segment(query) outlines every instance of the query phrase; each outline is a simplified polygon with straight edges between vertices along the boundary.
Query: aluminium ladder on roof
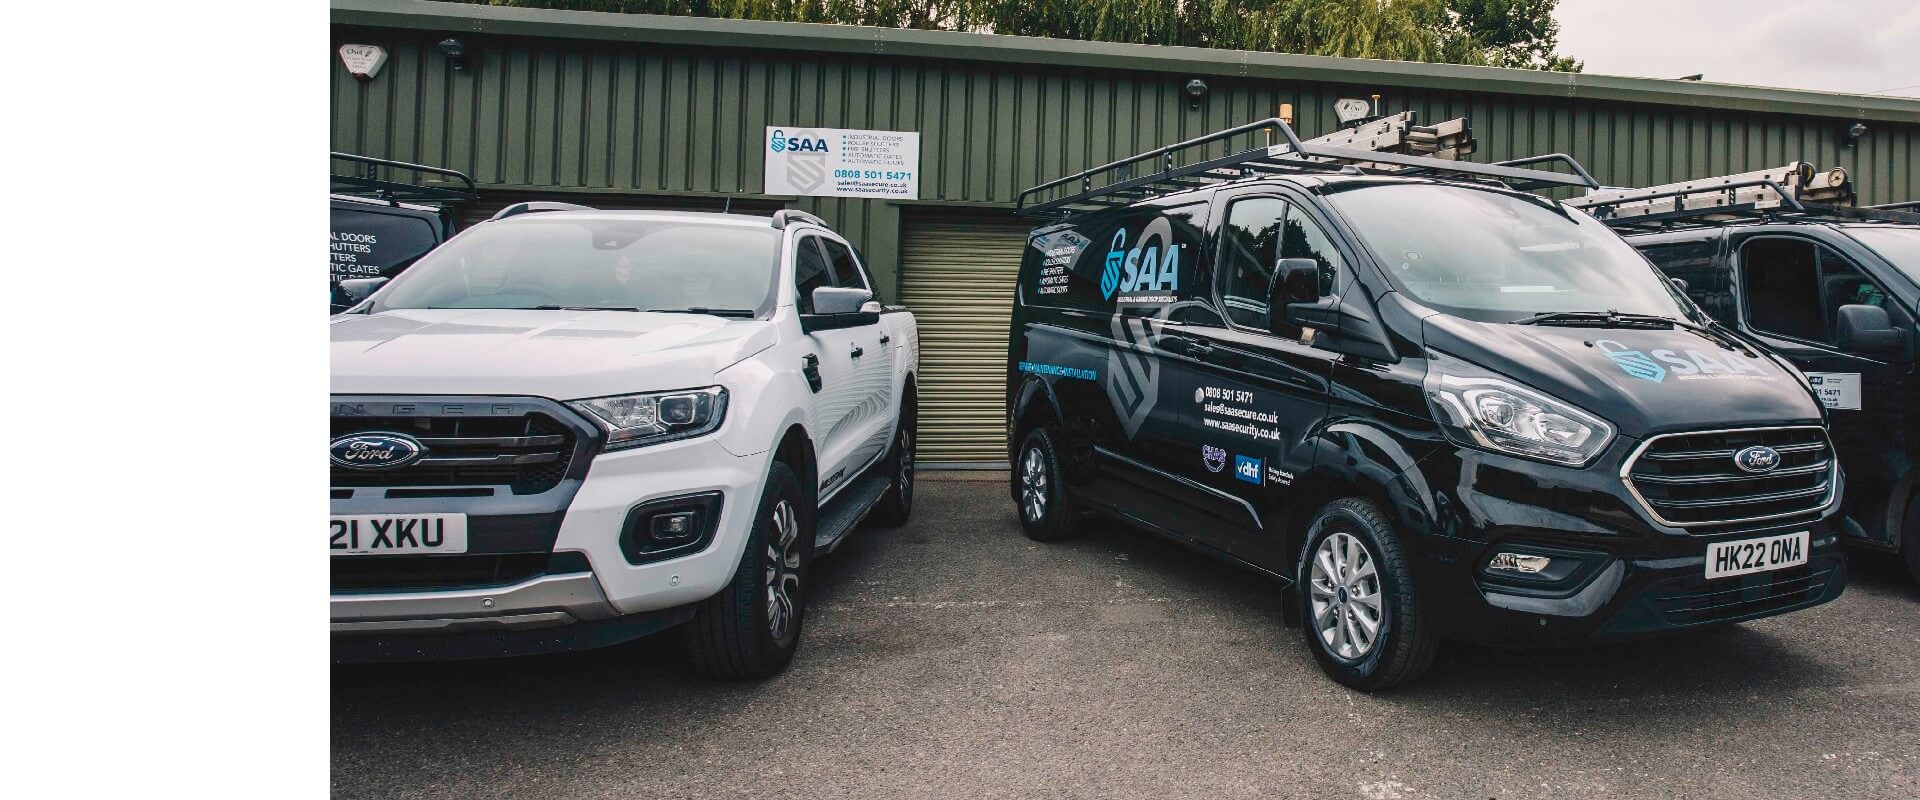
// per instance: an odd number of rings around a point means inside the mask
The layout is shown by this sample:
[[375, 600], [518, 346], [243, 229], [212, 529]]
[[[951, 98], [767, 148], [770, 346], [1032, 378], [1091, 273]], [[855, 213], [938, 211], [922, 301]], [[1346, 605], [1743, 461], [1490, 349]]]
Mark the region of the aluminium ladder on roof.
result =
[[1780, 167], [1634, 189], [1610, 189], [1565, 201], [1567, 205], [1582, 209], [1608, 225], [1627, 232], [1709, 226], [1759, 219], [1784, 219], [1888, 222], [1920, 225], [1920, 214], [1901, 210], [1912, 203], [1859, 208], [1853, 207], [1856, 195], [1847, 170], [1837, 168], [1821, 171], [1808, 162], [1796, 161]]
[[[1059, 218], [1073, 214], [1125, 206], [1150, 196], [1225, 183], [1258, 176], [1318, 173], [1412, 175], [1448, 180], [1495, 183], [1521, 190], [1561, 187], [1598, 188], [1598, 184], [1573, 157], [1558, 153], [1488, 164], [1451, 160], [1463, 145], [1471, 150], [1464, 119], [1417, 130], [1409, 113], [1396, 147], [1423, 152], [1392, 152], [1363, 132], [1386, 121], [1389, 128], [1400, 115], [1303, 142], [1286, 122], [1278, 118], [1249, 123], [1155, 149], [1032, 187], [1020, 193], [1015, 214], [1024, 217]], [[1208, 158], [1215, 148], [1231, 149], [1237, 136], [1250, 141], [1261, 132], [1273, 143]], [[1565, 164], [1574, 174], [1526, 168], [1544, 162]]]

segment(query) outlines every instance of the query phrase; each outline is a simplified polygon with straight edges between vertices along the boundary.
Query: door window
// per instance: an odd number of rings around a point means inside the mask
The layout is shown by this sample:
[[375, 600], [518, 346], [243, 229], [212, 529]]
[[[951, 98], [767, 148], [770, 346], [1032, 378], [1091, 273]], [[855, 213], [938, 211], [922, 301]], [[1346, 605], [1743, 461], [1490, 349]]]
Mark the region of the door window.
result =
[[795, 285], [797, 293], [796, 301], [801, 314], [813, 314], [812, 293], [816, 288], [837, 286], [828, 261], [820, 247], [821, 238], [816, 236], [804, 236], [798, 240], [795, 255]]
[[1802, 340], [1833, 344], [1837, 339], [1835, 324], [1838, 306], [1852, 304], [1886, 306], [1886, 298], [1881, 289], [1838, 253], [1814, 242], [1788, 238], [1763, 238], [1750, 241], [1741, 248], [1741, 278], [1749, 324], [1756, 330]]
[[847, 288], [858, 288], [872, 290], [858, 264], [852, 251], [847, 245], [833, 239], [819, 238], [831, 262], [835, 280], [834, 285]]
[[1226, 224], [1222, 226], [1219, 277], [1222, 301], [1227, 315], [1234, 323], [1261, 330], [1269, 328], [1268, 304], [1273, 269], [1281, 249], [1283, 234], [1290, 204], [1278, 197], [1253, 197], [1234, 201], [1229, 207]]
[[1281, 238], [1280, 258], [1311, 258], [1319, 265], [1319, 288], [1322, 296], [1333, 294], [1340, 268], [1341, 260], [1339, 254], [1321, 228], [1299, 204], [1289, 204], [1285, 225]]

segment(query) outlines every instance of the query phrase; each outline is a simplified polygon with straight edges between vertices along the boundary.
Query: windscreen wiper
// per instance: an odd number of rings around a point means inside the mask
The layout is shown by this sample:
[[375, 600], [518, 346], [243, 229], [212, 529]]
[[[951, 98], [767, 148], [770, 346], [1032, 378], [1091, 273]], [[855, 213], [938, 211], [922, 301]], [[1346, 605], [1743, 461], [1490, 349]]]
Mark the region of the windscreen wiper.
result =
[[637, 307], [625, 306], [573, 306], [551, 305], [538, 305], [530, 310], [549, 310], [584, 311], [615, 311], [638, 312], [645, 310]]
[[1654, 315], [1624, 314], [1609, 310], [1605, 311], [1565, 311], [1541, 313], [1513, 321], [1512, 324], [1525, 325], [1555, 325], [1601, 327], [1671, 327], [1680, 323], [1672, 318]]
[[1756, 353], [1738, 339], [1711, 325], [1704, 325], [1672, 317], [1658, 315], [1623, 313], [1609, 310], [1604, 312], [1575, 311], [1542, 313], [1516, 320], [1512, 324], [1535, 325], [1559, 325], [1605, 327], [1668, 327], [1686, 330], [1709, 340], [1726, 349], [1736, 351], [1751, 357], [1757, 357]]
[[711, 308], [706, 307], [687, 307], [689, 308], [671, 309], [658, 308], [645, 310], [660, 313], [672, 313], [699, 314], [733, 318], [752, 318], [758, 315], [756, 311], [745, 309]]

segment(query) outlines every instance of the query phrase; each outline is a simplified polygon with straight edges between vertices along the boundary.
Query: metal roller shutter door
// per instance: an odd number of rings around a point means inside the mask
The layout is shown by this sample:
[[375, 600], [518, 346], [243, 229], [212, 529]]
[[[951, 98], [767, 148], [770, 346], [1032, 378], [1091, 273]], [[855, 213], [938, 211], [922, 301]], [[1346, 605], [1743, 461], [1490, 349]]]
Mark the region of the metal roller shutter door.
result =
[[904, 226], [899, 300], [915, 314], [920, 334], [918, 459], [921, 463], [1003, 465], [1006, 459], [1005, 398], [1008, 329], [1016, 280], [1028, 229], [1005, 214], [959, 216], [952, 209], [909, 215]]

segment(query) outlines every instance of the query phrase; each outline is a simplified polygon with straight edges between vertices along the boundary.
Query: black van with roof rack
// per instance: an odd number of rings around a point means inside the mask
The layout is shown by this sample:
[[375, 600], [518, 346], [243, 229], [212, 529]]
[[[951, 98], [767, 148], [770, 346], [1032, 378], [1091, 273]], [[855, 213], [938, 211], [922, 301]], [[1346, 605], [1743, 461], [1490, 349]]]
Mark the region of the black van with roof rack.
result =
[[1817, 170], [1803, 161], [1769, 170], [1589, 196], [1572, 201], [1614, 228], [1668, 275], [1681, 281], [1690, 297], [1716, 320], [1757, 340], [1802, 371], [1825, 405], [1834, 444], [1849, 481], [1838, 530], [1856, 546], [1901, 554], [1917, 581], [1920, 573], [1920, 384], [1916, 321], [1920, 319], [1920, 201], [1854, 208], [1854, 191], [1844, 170]]
[[1840, 595], [1848, 579], [1832, 520], [1843, 486], [1817, 400], [1790, 365], [1702, 313], [1606, 225], [1528, 190], [1596, 185], [1564, 154], [1485, 165], [1303, 142], [1277, 118], [1230, 129], [1069, 176], [1023, 192], [1018, 213], [1035, 222], [1018, 281], [1007, 362], [1011, 490], [1027, 535], [1042, 541], [1071, 536], [1088, 512], [1130, 523], [1278, 580], [1288, 621], [1301, 626], [1314, 657], [1334, 680], [1364, 690], [1382, 689], [1421, 674], [1444, 638], [1507, 644], [1588, 643], [1754, 619], [1819, 605]]
[[450, 169], [334, 152], [330, 191], [330, 313], [338, 313], [365, 298], [382, 279], [390, 279], [457, 232], [455, 206], [478, 200], [477, 187], [471, 177]]

